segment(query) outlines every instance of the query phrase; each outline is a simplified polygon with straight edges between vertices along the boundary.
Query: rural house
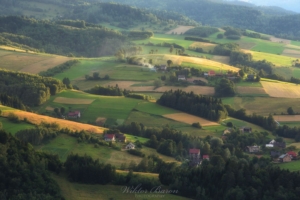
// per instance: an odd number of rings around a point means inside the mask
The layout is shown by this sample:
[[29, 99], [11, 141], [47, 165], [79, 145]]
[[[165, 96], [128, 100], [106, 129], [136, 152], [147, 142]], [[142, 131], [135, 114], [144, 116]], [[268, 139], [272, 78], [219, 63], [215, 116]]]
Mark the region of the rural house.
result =
[[208, 76], [215, 76], [216, 75], [215, 71], [211, 70], [209, 71], [208, 72]]
[[203, 160], [208, 160], [209, 162], [209, 155], [203, 155]]
[[77, 119], [81, 117], [81, 115], [80, 111], [75, 111], [73, 112], [69, 112], [67, 116], [69, 117], [67, 118]]
[[270, 154], [271, 157], [274, 158], [278, 157], [282, 154], [278, 151], [271, 151]]
[[165, 65], [161, 65], [160, 68], [161, 71], [166, 71], [167, 70], [167, 66]]
[[178, 75], [178, 81], [183, 80], [185, 81], [186, 79], [185, 75]]
[[246, 149], [247, 152], [252, 153], [256, 153], [260, 151], [260, 146], [247, 146]]
[[126, 136], [122, 133], [117, 133], [116, 135], [115, 133], [115, 138], [117, 142], [126, 142]]
[[289, 154], [294, 161], [297, 157], [297, 153], [293, 151], [291, 151], [287, 152], [288, 156]]
[[273, 143], [274, 147], [281, 148], [286, 148], [286, 143], [284, 142], [275, 142]]
[[105, 134], [104, 136], [104, 140], [108, 142], [112, 142], [115, 141], [115, 134]]
[[251, 133], [252, 132], [252, 128], [250, 127], [240, 127], [239, 129], [241, 133]]
[[132, 143], [128, 143], [130, 144], [127, 144], [125, 148], [128, 149], [135, 149], [135, 145]]
[[232, 128], [228, 128], [223, 131], [223, 135], [230, 134], [232, 130]]
[[189, 153], [190, 163], [192, 166], [197, 166], [200, 162], [200, 158], [201, 160], [200, 155], [200, 149], [189, 149]]
[[291, 162], [291, 160], [292, 160], [290, 155], [286, 154], [284, 154], [279, 157], [279, 162]]

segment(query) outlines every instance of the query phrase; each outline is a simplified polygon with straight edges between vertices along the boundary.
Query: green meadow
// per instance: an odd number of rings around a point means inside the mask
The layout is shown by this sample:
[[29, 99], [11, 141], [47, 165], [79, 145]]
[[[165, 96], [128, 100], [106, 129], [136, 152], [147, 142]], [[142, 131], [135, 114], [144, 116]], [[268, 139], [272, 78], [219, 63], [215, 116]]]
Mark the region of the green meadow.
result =
[[34, 128], [35, 127], [34, 125], [23, 122], [18, 123], [14, 123], [10, 121], [6, 118], [2, 117], [0, 117], [0, 123], [2, 123], [2, 126], [3, 130], [4, 130], [8, 132], [13, 134], [13, 135], [17, 132], [21, 130]]
[[222, 121], [222, 124], [225, 125], [229, 122], [232, 122], [234, 126], [238, 127], [237, 128], [245, 126], [247, 127], [251, 127], [253, 132], [256, 131], [260, 132], [262, 131], [266, 131], [266, 130], [258, 126], [251, 123], [248, 123], [248, 122], [233, 118], [229, 118], [231, 117], [227, 118], [227, 119]]
[[296, 59], [291, 57], [279, 55], [269, 53], [261, 52], [251, 51], [251, 53], [253, 56], [253, 60], [265, 60], [271, 62], [277, 66], [287, 66], [291, 67], [292, 65], [292, 61]]
[[287, 98], [280, 98], [262, 97], [258, 97], [252, 96], [254, 97], [236, 97], [222, 98], [222, 102], [225, 104], [231, 105], [234, 109], [239, 109], [244, 108], [248, 114], [252, 114], [255, 113], [261, 115], [267, 116], [271, 113], [272, 114], [277, 113], [275, 114], [287, 113], [287, 108], [291, 106], [295, 112], [299, 112], [300, 114], [300, 108], [299, 99]]
[[274, 164], [276, 166], [280, 167], [282, 169], [287, 169], [291, 171], [299, 171], [300, 169], [300, 160], [296, 160], [298, 161], [294, 161], [286, 163]]

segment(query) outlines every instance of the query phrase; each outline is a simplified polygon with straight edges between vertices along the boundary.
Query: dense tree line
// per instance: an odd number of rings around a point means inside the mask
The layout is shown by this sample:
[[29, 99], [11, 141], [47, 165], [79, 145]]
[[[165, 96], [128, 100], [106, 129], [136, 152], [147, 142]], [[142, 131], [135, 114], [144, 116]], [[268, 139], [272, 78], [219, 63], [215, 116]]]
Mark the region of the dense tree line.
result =
[[56, 182], [51, 177], [47, 169], [56, 172], [60, 171], [61, 164], [57, 156], [49, 155], [45, 153], [37, 153], [30, 144], [21, 142], [17, 139], [0, 129], [0, 153], [1, 157], [0, 166], [0, 199], [46, 199], [53, 200], [64, 199], [60, 193], [60, 189]]
[[131, 31], [128, 33], [128, 37], [132, 40], [142, 40], [150, 38], [150, 37], [154, 36], [153, 32], [149, 31]]
[[227, 105], [225, 105], [227, 111], [229, 116], [242, 120], [255, 124], [264, 128], [264, 129], [272, 131], [276, 129], [277, 125], [272, 115], [271, 114], [267, 117], [255, 114], [255, 113], [251, 115], [247, 115], [245, 109], [234, 110], [231, 106]]
[[[119, 32], [109, 29], [101, 27], [71, 28], [54, 23], [56, 22], [43, 21], [22, 17], [8, 16], [10, 17], [0, 17], [0, 36], [12, 42], [26, 45], [36, 49], [50, 53], [67, 55], [71, 54], [89, 57], [97, 56], [112, 55], [118, 47], [123, 45], [125, 41], [125, 37]], [[20, 37], [15, 35], [23, 35]]]
[[99, 162], [99, 160], [95, 160], [89, 156], [86, 155], [82, 156], [71, 154], [67, 157], [67, 159], [65, 163], [64, 163], [69, 179], [76, 182], [94, 184], [107, 184], [113, 181], [114, 179], [116, 174], [115, 167], [109, 164], [104, 164]]
[[269, 161], [264, 158], [250, 160], [231, 158], [223, 163], [222, 167], [214, 164], [216, 156], [212, 161], [212, 157], [209, 162], [203, 161], [202, 166], [198, 168], [186, 169], [180, 167], [174, 168], [166, 168], [160, 171], [159, 176], [161, 183], [169, 186], [173, 190], [178, 190], [179, 194], [190, 198], [201, 199], [243, 199], [247, 200], [256, 199], [288, 199], [294, 200], [298, 199], [300, 182], [300, 172], [291, 172], [268, 165]]
[[221, 99], [216, 98], [212, 97], [197, 95], [192, 92], [188, 93], [184, 92], [180, 90], [172, 91], [165, 92], [160, 98], [157, 102], [158, 104], [169, 107], [198, 116], [214, 121], [218, 121], [224, 118], [226, 118], [227, 114], [227, 112], [225, 108], [222, 103]]
[[41, 71], [39, 74], [40, 76], [51, 77], [59, 73], [61, 73], [68, 69], [69, 69], [73, 66], [79, 63], [80, 63], [80, 61], [75, 59], [73, 60], [71, 60], [64, 63], [55, 67], [51, 68], [46, 71]]
[[55, 138], [59, 132], [56, 130], [45, 128], [39, 127], [41, 128], [27, 129], [21, 130], [16, 133], [15, 136], [22, 141], [27, 143], [31, 143], [33, 145], [39, 145], [48, 141]]
[[225, 97], [234, 96], [236, 94], [234, 82], [226, 78], [222, 78], [221, 80], [216, 83], [215, 90], [215, 95], [219, 97]]
[[130, 93], [129, 92], [129, 91], [125, 89], [123, 90], [118, 87], [118, 85], [114, 86], [111, 86], [105, 87], [97, 85], [97, 86], [94, 87], [89, 90], [84, 91], [91, 94], [101, 95], [112, 96], [125, 96]]
[[0, 93], [5, 94], [9, 96], [14, 96], [21, 100], [24, 105], [33, 106], [40, 105], [49, 99], [50, 95], [54, 95], [65, 89], [65, 85], [59, 80], [52, 78], [48, 78], [30, 74], [26, 73], [10, 71], [2, 69], [0, 71]]
[[5, 94], [0, 94], [0, 104], [6, 106], [22, 110], [29, 110], [29, 108], [24, 105], [18, 97], [13, 96], [9, 96]]
[[202, 27], [196, 27], [185, 32], [184, 34], [186, 35], [190, 35], [200, 37], [207, 37], [219, 31], [218, 28], [212, 27], [200, 26]]
[[284, 126], [279, 126], [276, 130], [275, 132], [278, 136], [286, 138], [290, 138], [295, 139], [298, 143], [300, 140], [300, 128], [298, 127], [290, 127], [286, 125], [282, 125]]

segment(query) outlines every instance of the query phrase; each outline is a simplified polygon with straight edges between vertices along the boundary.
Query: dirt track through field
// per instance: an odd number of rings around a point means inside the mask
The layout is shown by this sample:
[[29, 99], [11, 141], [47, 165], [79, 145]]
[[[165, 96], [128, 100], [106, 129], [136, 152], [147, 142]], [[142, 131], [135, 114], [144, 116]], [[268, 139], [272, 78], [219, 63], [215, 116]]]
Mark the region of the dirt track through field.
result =
[[176, 114], [171, 114], [163, 115], [163, 117], [174, 120], [180, 122], [186, 123], [192, 125], [190, 124], [198, 122], [202, 125], [200, 126], [212, 126], [221, 125], [217, 123], [212, 121], [207, 120], [203, 118], [192, 115], [185, 113], [174, 113]]
[[261, 81], [261, 83], [267, 94], [272, 97], [291, 98], [300, 98], [300, 85], [296, 84], [286, 83], [277, 83], [273, 82]]
[[273, 116], [274, 120], [281, 122], [299, 122], [300, 120], [300, 115], [275, 115]]
[[178, 27], [167, 32], [165, 33], [168, 34], [181, 34], [182, 33], [183, 34], [187, 31], [195, 27], [191, 26], [178, 26]]
[[56, 97], [53, 102], [67, 104], [90, 104], [96, 99], [85, 99], [75, 98], [77, 99], [62, 97]]
[[264, 89], [265, 88], [253, 87], [249, 87], [237, 86], [237, 92], [241, 94], [267, 94]]

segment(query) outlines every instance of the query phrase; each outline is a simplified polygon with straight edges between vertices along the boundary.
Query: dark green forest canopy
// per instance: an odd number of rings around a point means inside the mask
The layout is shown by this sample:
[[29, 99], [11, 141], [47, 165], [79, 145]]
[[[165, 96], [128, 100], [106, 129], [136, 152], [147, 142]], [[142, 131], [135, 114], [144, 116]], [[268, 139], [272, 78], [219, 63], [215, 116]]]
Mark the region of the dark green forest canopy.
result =
[[54, 95], [65, 89], [65, 85], [59, 80], [52, 78], [48, 78], [21, 72], [17, 72], [0, 69], [0, 93], [6, 94], [10, 96], [14, 96], [19, 98], [25, 105], [32, 106], [40, 105], [49, 99], [50, 95]]
[[[71, 53], [80, 56], [92, 57], [110, 55], [114, 54], [118, 48], [124, 44], [126, 38], [121, 33], [113, 30], [101, 27], [96, 27], [84, 26], [84, 28], [75, 28], [54, 23], [47, 21], [39, 21], [31, 18], [10, 16], [8, 17], [0, 17], [0, 36], [12, 42], [23, 44], [48, 53], [52, 53], [66, 55]], [[2, 44], [7, 45], [3, 41]]]
[[51, 164], [57, 163], [59, 168], [62, 168], [57, 156], [47, 155], [43, 153], [37, 153], [30, 144], [24, 144], [14, 137], [0, 129], [0, 199], [37, 199], [58, 200], [63, 199], [60, 193], [60, 189], [56, 182], [52, 180], [49, 173], [46, 169], [49, 169]]
[[219, 1], [199, 0], [187, 0], [183, 1], [175, 0], [166, 0], [162, 1], [158, 0], [149, 0], [145, 1], [139, 0], [129, 0], [125, 1], [121, 0], [114, 0], [114, 2], [118, 2], [144, 8], [150, 8], [173, 11], [185, 15], [203, 25], [207, 25], [219, 27], [226, 26], [232, 26], [238, 28], [254, 30], [260, 32], [273, 35], [290, 38], [291, 39], [300, 39], [300, 34], [299, 30], [300, 24], [300, 15], [296, 15], [292, 12], [277, 10], [273, 8], [266, 8], [262, 9], [259, 7], [252, 7], [226, 4]]
[[153, 25], [158, 24], [165, 25], [169, 25], [177, 23], [183, 25], [197, 25], [198, 23], [181, 14], [164, 10], [165, 11], [152, 10], [148, 10], [137, 8], [132, 7], [127, 5], [116, 4], [112, 3], [101, 3], [97, 4], [76, 6], [73, 11], [69, 14], [63, 17], [76, 20], [74, 19], [79, 19], [84, 20], [90, 23], [95, 23], [95, 24], [103, 22], [108, 23], [115, 25], [121, 28], [129, 28], [138, 25], [142, 23], [150, 23]]

